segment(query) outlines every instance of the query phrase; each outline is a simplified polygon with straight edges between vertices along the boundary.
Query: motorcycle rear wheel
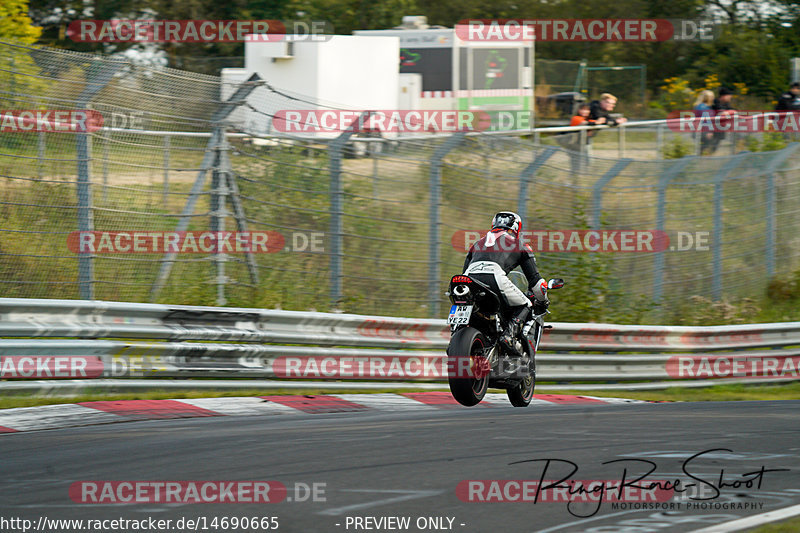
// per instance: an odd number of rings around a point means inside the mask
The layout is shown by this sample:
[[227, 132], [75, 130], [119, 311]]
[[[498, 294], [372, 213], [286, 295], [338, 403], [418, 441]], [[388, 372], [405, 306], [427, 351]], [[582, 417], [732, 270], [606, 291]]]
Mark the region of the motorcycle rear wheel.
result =
[[470, 357], [471, 364], [478, 357], [483, 358], [485, 354], [486, 340], [483, 334], [473, 327], [466, 327], [456, 331], [452, 337], [447, 351], [449, 361], [448, 368], [450, 373], [449, 382], [451, 393], [458, 403], [467, 406], [477, 405], [484, 397], [487, 391], [490, 376], [488, 371], [479, 378], [473, 377], [459, 377], [460, 359]]

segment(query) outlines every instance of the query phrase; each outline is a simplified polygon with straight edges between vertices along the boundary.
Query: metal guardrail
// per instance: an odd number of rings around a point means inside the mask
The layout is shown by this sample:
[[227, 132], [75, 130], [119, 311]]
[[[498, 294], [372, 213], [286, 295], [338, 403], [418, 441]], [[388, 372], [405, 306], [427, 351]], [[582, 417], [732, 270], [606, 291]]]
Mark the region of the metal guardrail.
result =
[[[189, 377], [262, 378], [287, 377], [285, 371], [278, 371], [278, 361], [306, 361], [351, 362], [379, 360], [414, 361], [442, 369], [446, 364], [445, 350], [450, 332], [444, 320], [254, 309], [165, 305], [76, 300], [0, 299], [0, 377], [39, 379], [57, 376], [40, 372], [47, 365], [29, 363], [35, 359], [80, 357], [91, 364], [87, 375], [59, 375], [64, 378]], [[538, 380], [568, 382], [674, 381], [678, 384], [717, 378], [751, 381], [800, 379], [800, 322], [704, 327], [640, 326], [582, 323], [555, 323], [544, 335], [538, 360]], [[348, 376], [356, 379], [431, 380], [430, 376], [400, 375], [390, 373], [376, 376]], [[322, 373], [293, 377], [342, 379], [345, 374], [329, 375]], [[0, 381], [0, 391], [19, 388], [19, 381]], [[14, 374], [22, 367], [32, 371], [27, 375]], [[18, 364], [28, 357], [28, 367]]]

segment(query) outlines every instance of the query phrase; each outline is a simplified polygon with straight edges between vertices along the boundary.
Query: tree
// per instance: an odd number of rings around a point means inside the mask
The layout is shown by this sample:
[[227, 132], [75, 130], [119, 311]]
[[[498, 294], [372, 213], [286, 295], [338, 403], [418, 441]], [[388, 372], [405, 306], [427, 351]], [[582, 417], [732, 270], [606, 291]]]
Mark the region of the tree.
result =
[[26, 44], [33, 44], [38, 40], [41, 33], [41, 28], [34, 26], [32, 20], [28, 15], [28, 0], [3, 0], [0, 4], [0, 40], [12, 40]]

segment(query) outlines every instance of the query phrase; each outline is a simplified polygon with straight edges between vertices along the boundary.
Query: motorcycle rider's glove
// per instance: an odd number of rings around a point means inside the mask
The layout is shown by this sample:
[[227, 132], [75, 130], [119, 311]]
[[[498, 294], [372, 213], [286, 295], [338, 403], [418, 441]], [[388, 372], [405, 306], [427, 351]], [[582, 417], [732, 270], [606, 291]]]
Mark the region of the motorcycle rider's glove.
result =
[[544, 313], [547, 309], [550, 303], [549, 299], [547, 296], [547, 284], [544, 279], [540, 279], [535, 285], [529, 288], [528, 295], [529, 299], [533, 302], [533, 308], [534, 314], [539, 315]]
[[547, 310], [550, 304], [548, 297], [543, 302], [535, 298], [532, 298], [533, 302], [533, 314], [538, 315], [544, 314]]

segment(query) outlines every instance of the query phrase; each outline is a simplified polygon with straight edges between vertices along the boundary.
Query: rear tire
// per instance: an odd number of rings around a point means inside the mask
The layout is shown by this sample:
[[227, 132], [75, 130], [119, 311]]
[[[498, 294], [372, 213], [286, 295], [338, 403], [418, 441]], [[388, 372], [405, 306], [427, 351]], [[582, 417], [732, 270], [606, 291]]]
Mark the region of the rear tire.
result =
[[535, 353], [527, 339], [524, 344], [529, 360], [529, 372], [522, 382], [513, 387], [506, 389], [507, 395], [511, 404], [516, 407], [527, 407], [530, 403], [533, 397], [535, 385], [536, 373]]
[[473, 327], [466, 327], [456, 331], [451, 339], [448, 349], [448, 368], [451, 373], [456, 374], [449, 377], [449, 384], [451, 392], [456, 401], [465, 406], [475, 406], [483, 399], [488, 388], [490, 373], [486, 372], [480, 379], [473, 377], [459, 378], [459, 359], [466, 357], [474, 358], [476, 356], [483, 358], [485, 354], [486, 340], [483, 334]]

